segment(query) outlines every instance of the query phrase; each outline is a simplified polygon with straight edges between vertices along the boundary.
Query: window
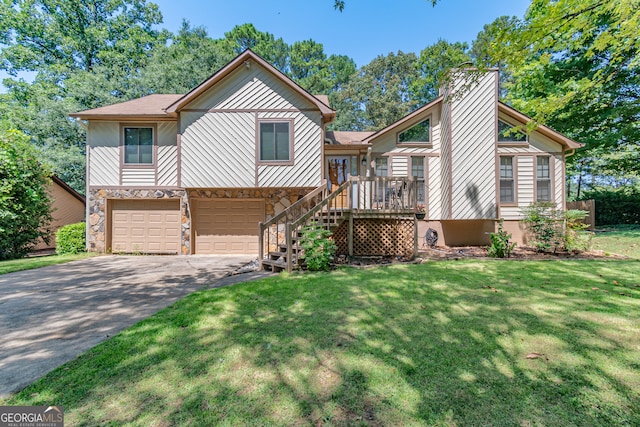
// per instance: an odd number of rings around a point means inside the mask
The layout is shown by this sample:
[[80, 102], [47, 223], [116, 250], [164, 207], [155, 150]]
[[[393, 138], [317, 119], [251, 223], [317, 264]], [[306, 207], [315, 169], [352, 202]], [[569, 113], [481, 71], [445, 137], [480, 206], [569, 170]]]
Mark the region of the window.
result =
[[411, 157], [411, 176], [416, 177], [417, 191], [417, 203], [422, 205], [426, 205], [426, 194], [425, 171], [425, 157]]
[[375, 158], [375, 176], [388, 176], [388, 158], [384, 157], [379, 157]]
[[430, 120], [428, 117], [427, 119], [402, 132], [398, 133], [398, 143], [430, 143]]
[[515, 186], [513, 162], [514, 158], [512, 157], [500, 157], [500, 203], [515, 203]]
[[527, 135], [520, 131], [515, 129], [515, 126], [509, 124], [500, 120], [498, 122], [498, 142], [527, 142]]
[[124, 127], [124, 164], [138, 164], [149, 165], [153, 164], [153, 128], [149, 127], [142, 127], [138, 128], [130, 127]]
[[267, 162], [286, 162], [291, 160], [290, 153], [291, 148], [290, 127], [290, 122], [261, 122], [259, 132], [259, 160]]
[[537, 157], [536, 182], [536, 201], [551, 201], [551, 190], [550, 167], [550, 157]]

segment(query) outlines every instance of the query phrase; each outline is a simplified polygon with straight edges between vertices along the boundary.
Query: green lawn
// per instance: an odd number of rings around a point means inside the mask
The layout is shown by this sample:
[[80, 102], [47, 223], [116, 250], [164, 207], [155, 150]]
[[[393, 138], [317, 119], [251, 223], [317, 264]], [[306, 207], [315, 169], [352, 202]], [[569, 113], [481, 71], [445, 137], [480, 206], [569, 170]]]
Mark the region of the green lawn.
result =
[[608, 253], [614, 253], [627, 256], [636, 259], [640, 259], [640, 226], [636, 225], [617, 225], [619, 226], [603, 227], [603, 232], [597, 232], [594, 237], [593, 242], [593, 249], [602, 250]]
[[385, 267], [365, 270], [344, 269], [328, 274], [283, 275], [265, 280], [196, 293], [125, 331], [50, 374], [1, 405], [64, 405], [67, 425], [238, 425], [545, 425], [640, 425], [640, 261], [485, 261], [465, 260]]
[[80, 253], [82, 254], [66, 255], [54, 255], [31, 257], [13, 260], [0, 261], [0, 275], [13, 272], [33, 269], [46, 266], [60, 264], [82, 259], [97, 255], [94, 253]]

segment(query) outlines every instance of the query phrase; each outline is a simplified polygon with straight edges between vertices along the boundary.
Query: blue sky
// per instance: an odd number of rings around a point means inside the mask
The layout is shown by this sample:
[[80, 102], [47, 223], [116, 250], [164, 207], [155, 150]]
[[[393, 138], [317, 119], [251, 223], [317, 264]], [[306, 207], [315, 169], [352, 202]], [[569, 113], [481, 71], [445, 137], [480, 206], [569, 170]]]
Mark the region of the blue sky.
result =
[[[531, 0], [440, 0], [434, 8], [428, 0], [346, 0], [346, 7], [342, 13], [333, 9], [333, 0], [156, 0], [163, 15], [162, 27], [174, 32], [178, 30], [184, 18], [194, 26], [204, 26], [211, 37], [221, 38], [236, 25], [251, 23], [259, 30], [271, 33], [289, 43], [309, 39], [322, 43], [327, 54], [342, 54], [353, 58], [358, 66], [365, 65], [377, 56], [399, 51], [419, 53], [422, 49], [441, 38], [451, 42], [461, 41], [471, 43], [484, 26], [502, 15], [523, 16]], [[21, 76], [28, 80], [32, 79], [32, 74], [23, 73]], [[6, 78], [6, 73], [0, 71], [0, 80]], [[0, 92], [6, 92], [4, 86], [0, 84]]]

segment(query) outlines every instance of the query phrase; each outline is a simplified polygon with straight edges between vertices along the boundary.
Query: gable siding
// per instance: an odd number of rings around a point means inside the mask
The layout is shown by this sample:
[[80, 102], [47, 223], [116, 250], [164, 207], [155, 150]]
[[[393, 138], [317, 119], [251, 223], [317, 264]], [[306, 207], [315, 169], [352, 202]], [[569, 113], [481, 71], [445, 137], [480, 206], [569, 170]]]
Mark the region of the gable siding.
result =
[[119, 123], [115, 122], [90, 122], [88, 131], [89, 169], [89, 186], [118, 186], [120, 181]]
[[222, 109], [226, 110], [233, 109], [271, 110], [282, 109], [315, 109], [314, 105], [302, 97], [279, 79], [253, 61], [250, 68], [240, 67], [185, 107], [186, 110], [195, 109]]
[[497, 117], [496, 86], [497, 73], [491, 72], [479, 78], [477, 86], [452, 102], [451, 111], [451, 142], [452, 214], [452, 219], [492, 219], [496, 217], [495, 143], [496, 139], [495, 126]]
[[177, 186], [178, 182], [177, 178], [178, 174], [177, 139], [177, 123], [173, 122], [160, 122], [157, 127], [158, 135], [157, 162], [157, 170], [156, 177], [158, 186]]

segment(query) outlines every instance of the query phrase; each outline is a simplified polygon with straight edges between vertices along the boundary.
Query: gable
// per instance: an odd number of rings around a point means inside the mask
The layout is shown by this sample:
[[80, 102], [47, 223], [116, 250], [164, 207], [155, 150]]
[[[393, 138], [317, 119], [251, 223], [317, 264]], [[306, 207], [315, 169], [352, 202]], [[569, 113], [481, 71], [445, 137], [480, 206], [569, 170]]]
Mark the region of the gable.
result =
[[214, 85], [196, 97], [181, 108], [182, 111], [197, 110], [312, 110], [319, 110], [315, 105], [258, 63], [251, 61], [249, 67], [243, 66], [238, 67]]

